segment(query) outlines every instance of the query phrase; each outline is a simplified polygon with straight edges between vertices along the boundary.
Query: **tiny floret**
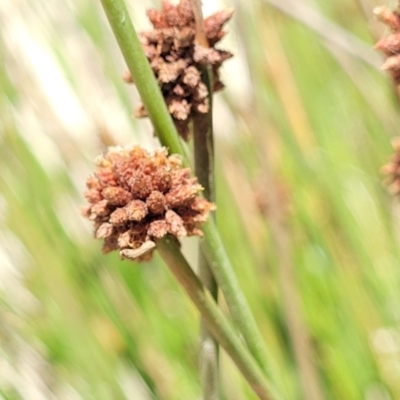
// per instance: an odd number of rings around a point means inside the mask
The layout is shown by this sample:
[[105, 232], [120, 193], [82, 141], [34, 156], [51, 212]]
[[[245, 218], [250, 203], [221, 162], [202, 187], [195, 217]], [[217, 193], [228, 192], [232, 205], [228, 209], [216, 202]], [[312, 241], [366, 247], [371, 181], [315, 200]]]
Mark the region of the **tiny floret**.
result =
[[207, 220], [210, 211], [215, 210], [215, 205], [200, 197], [202, 188], [190, 174], [190, 170], [182, 167], [182, 159], [176, 155], [168, 155], [165, 147], [150, 153], [139, 146], [127, 149], [119, 148], [111, 148], [96, 160], [97, 167], [93, 176], [89, 177], [86, 182], [87, 190], [84, 195], [89, 204], [82, 207], [82, 215], [94, 222], [94, 234], [96, 238], [104, 240], [103, 249], [105, 253], [115, 250], [120, 252], [121, 257], [143, 262], [151, 259], [157, 241], [168, 234], [178, 237], [202, 235], [199, 225]]

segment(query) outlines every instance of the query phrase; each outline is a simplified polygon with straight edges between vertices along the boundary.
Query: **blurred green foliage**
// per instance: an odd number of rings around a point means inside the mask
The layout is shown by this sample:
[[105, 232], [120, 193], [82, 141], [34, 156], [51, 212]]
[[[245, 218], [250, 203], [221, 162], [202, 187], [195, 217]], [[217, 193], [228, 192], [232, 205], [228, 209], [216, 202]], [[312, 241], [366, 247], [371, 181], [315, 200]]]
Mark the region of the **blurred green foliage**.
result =
[[[391, 153], [390, 139], [398, 134], [400, 108], [389, 78], [379, 71], [379, 57], [372, 51], [372, 43], [385, 33], [372, 19], [373, 0], [314, 1], [313, 8], [322, 16], [361, 40], [349, 53], [333, 44], [311, 29], [313, 15], [303, 14], [306, 22], [300, 23], [270, 6], [268, 0], [235, 1], [236, 12], [223, 46], [237, 55], [224, 69], [225, 92], [216, 96], [215, 120], [217, 161], [218, 225], [235, 268], [292, 400], [301, 399], [300, 382], [284, 309], [279, 259], [269, 221], [271, 206], [264, 215], [258, 208], [256, 198], [269, 190], [264, 179], [265, 158], [271, 161], [274, 184], [283, 188], [283, 200], [287, 205], [286, 228], [290, 238], [290, 257], [294, 267], [294, 279], [301, 298], [300, 311], [308, 331], [319, 376], [327, 399], [400, 399], [400, 301], [399, 206], [382, 185], [379, 170]], [[120, 261], [116, 255], [101, 256], [99, 244], [92, 238], [90, 224], [78, 215], [86, 178], [93, 166], [93, 158], [110, 144], [155, 146], [149, 122], [132, 120], [131, 114], [137, 103], [136, 90], [121, 81], [125, 66], [99, 4], [90, 0], [75, 2], [34, 2], [5, 0], [0, 7], [0, 340], [0, 399], [196, 399], [201, 397], [196, 357], [198, 315], [159, 258], [144, 266]], [[229, 359], [222, 353], [221, 377], [226, 399], [255, 398]], [[140, 29], [145, 29], [144, 9], [152, 4], [130, 2], [133, 18]], [[196, 260], [194, 239], [183, 245], [190, 260]], [[365, 63], [357, 54], [370, 48], [371, 64]], [[330, 29], [325, 33], [336, 37], [344, 32]]]

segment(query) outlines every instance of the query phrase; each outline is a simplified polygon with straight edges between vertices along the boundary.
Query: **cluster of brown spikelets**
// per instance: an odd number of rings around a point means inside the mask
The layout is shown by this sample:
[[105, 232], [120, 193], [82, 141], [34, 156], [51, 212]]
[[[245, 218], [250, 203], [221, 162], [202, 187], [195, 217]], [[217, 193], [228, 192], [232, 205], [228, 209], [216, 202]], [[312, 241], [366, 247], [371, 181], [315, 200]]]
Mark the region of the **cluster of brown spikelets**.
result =
[[[154, 28], [150, 31], [140, 33], [140, 39], [146, 56], [159, 83], [170, 113], [180, 135], [187, 141], [189, 136], [189, 123], [193, 113], [207, 113], [209, 109], [208, 89], [201, 79], [201, 65], [211, 65], [213, 72], [213, 91], [218, 91], [224, 87], [219, 78], [219, 70], [223, 62], [233, 56], [229, 52], [216, 49], [215, 45], [226, 34], [222, 29], [224, 25], [232, 16], [232, 10], [221, 11], [210, 16], [204, 20], [206, 34], [209, 44], [207, 48], [198, 45], [195, 40], [196, 27], [195, 20], [190, 0], [181, 0], [178, 5], [172, 5], [167, 0], [163, 0], [161, 11], [153, 9], [148, 10], [147, 14]], [[148, 116], [142, 104], [135, 112], [135, 116], [140, 117]], [[128, 72], [124, 79], [128, 82], [133, 82]]]
[[374, 15], [387, 26], [391, 30], [391, 34], [379, 40], [375, 46], [375, 48], [383, 52], [388, 57], [382, 66], [382, 69], [389, 71], [396, 85], [400, 85], [400, 15], [398, 11], [382, 6], [374, 8]]
[[210, 211], [214, 210], [215, 206], [199, 196], [202, 189], [195, 178], [191, 178], [189, 168], [183, 168], [181, 158], [176, 155], [168, 156], [165, 147], [151, 153], [138, 146], [128, 149], [110, 148], [104, 156], [99, 157], [95, 174], [87, 179], [85, 197], [90, 204], [82, 208], [82, 214], [94, 222], [95, 238], [104, 239], [103, 252], [119, 250], [121, 255], [141, 261], [146, 261], [151, 258], [155, 245], [153, 240], [161, 239], [168, 233], [177, 237], [203, 234], [197, 226], [206, 221]]

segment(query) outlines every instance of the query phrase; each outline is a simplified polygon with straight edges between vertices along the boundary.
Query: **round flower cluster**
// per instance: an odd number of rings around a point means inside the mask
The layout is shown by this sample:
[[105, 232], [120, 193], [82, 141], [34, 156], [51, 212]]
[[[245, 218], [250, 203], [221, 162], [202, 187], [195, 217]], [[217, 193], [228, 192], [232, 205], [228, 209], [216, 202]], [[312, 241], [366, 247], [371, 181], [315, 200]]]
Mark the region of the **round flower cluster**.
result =
[[191, 177], [189, 168], [182, 168], [181, 156], [175, 155], [168, 156], [166, 148], [162, 148], [151, 153], [140, 147], [136, 146], [130, 149], [110, 148], [105, 155], [98, 157], [96, 172], [86, 180], [87, 189], [84, 195], [89, 205], [82, 207], [82, 214], [94, 222], [95, 238], [104, 239], [103, 252], [119, 250], [121, 255], [140, 261], [146, 261], [151, 258], [157, 240], [169, 234], [179, 237], [195, 235], [201, 236], [202, 232], [198, 229], [198, 225], [206, 221], [210, 212], [215, 209], [214, 205], [198, 195], [203, 189], [197, 182], [197, 178]]
[[[147, 14], [154, 28], [150, 31], [140, 33], [140, 39], [146, 56], [159, 83], [170, 113], [179, 133], [187, 141], [189, 137], [189, 122], [194, 112], [206, 114], [209, 110], [208, 89], [201, 79], [201, 65], [211, 65], [213, 73], [213, 91], [221, 90], [224, 86], [219, 78], [219, 69], [225, 60], [232, 57], [231, 53], [214, 48], [214, 45], [226, 34], [222, 29], [224, 25], [232, 16], [232, 10], [226, 10], [213, 14], [204, 20], [205, 33], [210, 47], [203, 47], [195, 43], [195, 35], [196, 29], [195, 20], [190, 0], [181, 0], [179, 4], [173, 5], [164, 0], [161, 11], [153, 9], [148, 10]], [[142, 104], [135, 112], [136, 117], [146, 117], [147, 113]], [[129, 71], [124, 78], [127, 83], [133, 82]]]

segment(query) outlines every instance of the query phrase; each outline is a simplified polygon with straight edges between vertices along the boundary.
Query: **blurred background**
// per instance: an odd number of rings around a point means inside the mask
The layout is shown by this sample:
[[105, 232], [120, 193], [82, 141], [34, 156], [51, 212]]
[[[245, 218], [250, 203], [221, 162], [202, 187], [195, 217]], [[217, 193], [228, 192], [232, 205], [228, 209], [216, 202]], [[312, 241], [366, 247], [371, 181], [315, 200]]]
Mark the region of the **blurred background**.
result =
[[[399, 134], [400, 108], [390, 78], [379, 70], [383, 58], [372, 49], [374, 43], [389, 31], [373, 19], [372, 9], [378, 4], [396, 7], [396, 1], [354, 0], [259, 0], [203, 1], [205, 16], [224, 7], [235, 7], [234, 19], [227, 26], [229, 33], [219, 46], [236, 54], [224, 65], [222, 79], [227, 87], [215, 97], [218, 226], [290, 400], [305, 399], [300, 384], [305, 378], [298, 357], [315, 372], [325, 399], [400, 400], [400, 207], [383, 186], [380, 169], [392, 152], [390, 141]], [[146, 265], [120, 261], [117, 254], [101, 255], [101, 243], [93, 239], [90, 223], [79, 215], [85, 179], [94, 168], [93, 159], [109, 145], [141, 144], [149, 149], [157, 145], [148, 120], [133, 120], [132, 113], [139, 101], [135, 88], [121, 81], [126, 68], [98, 0], [37, 2], [25, 0], [1, 0], [0, 7], [0, 399], [138, 399], [189, 400], [202, 398], [197, 366], [198, 314], [158, 257]], [[253, 399], [253, 394], [227, 356], [221, 351], [221, 381], [226, 400]], [[127, 2], [137, 30], [150, 29], [144, 10], [161, 3], [144, 0]], [[195, 264], [196, 239], [190, 239], [184, 245], [188, 258]], [[269, 201], [274, 192], [279, 202]]]

